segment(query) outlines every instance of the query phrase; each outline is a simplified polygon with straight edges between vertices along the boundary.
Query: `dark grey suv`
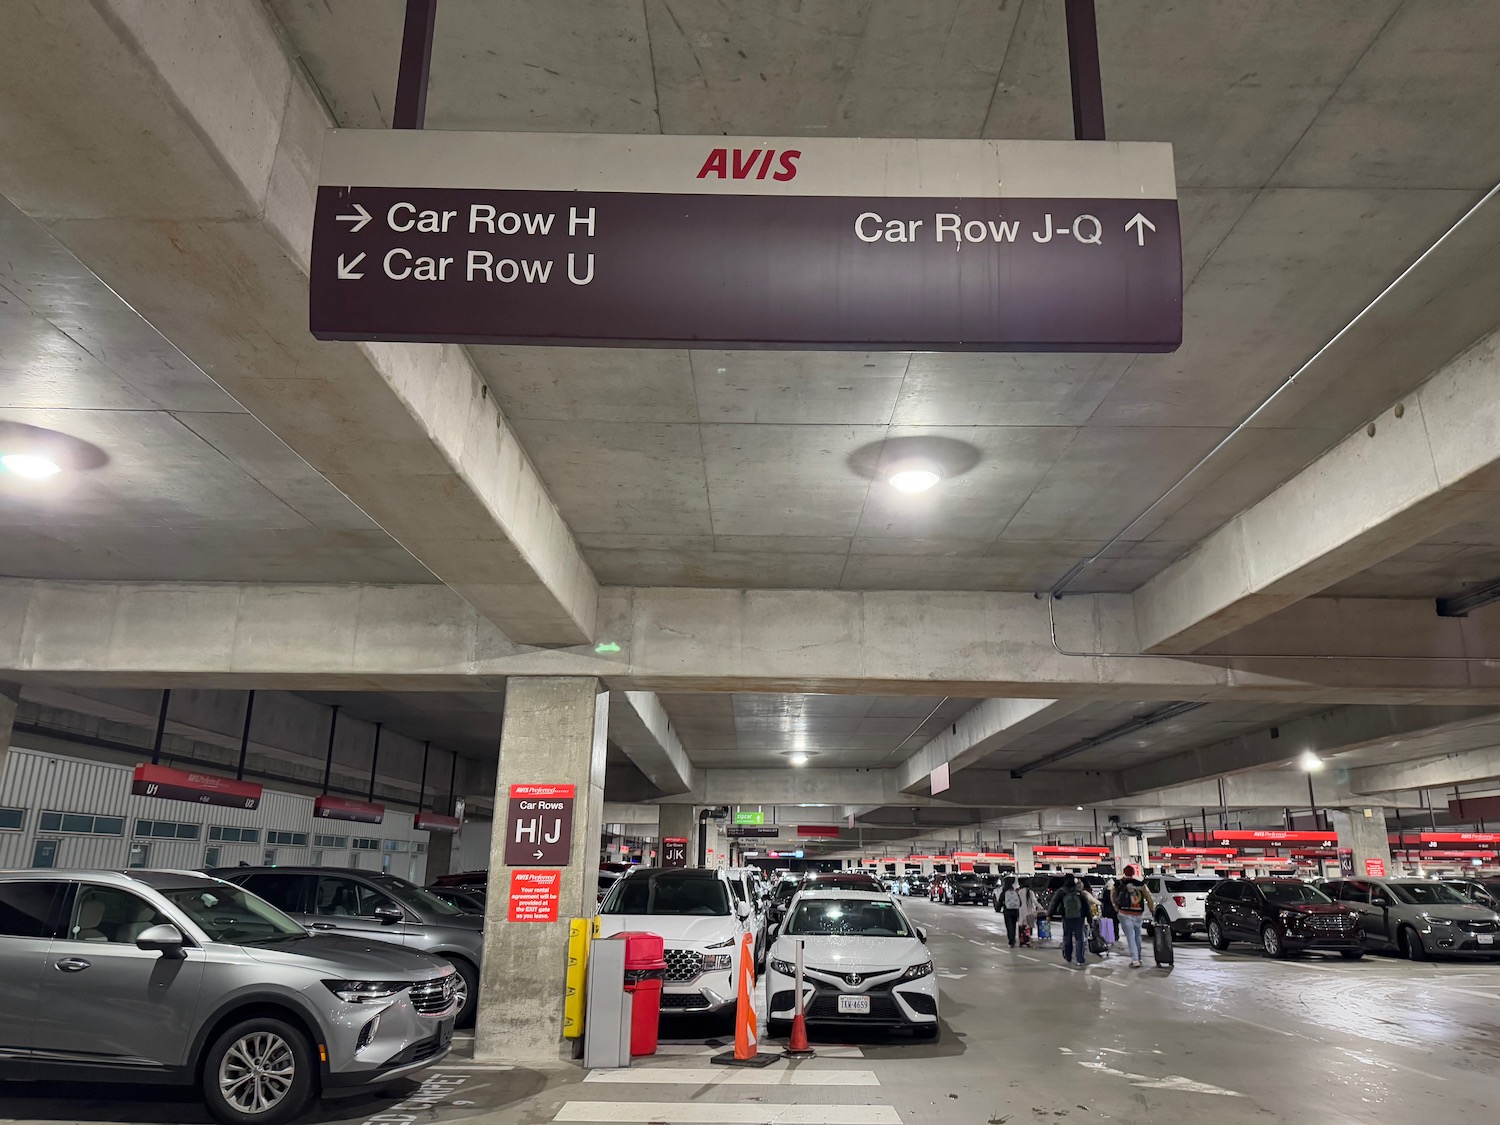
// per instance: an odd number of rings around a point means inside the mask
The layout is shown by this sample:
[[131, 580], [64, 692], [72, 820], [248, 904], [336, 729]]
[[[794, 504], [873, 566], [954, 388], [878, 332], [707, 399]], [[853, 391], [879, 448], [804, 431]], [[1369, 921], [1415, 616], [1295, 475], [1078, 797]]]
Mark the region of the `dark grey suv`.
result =
[[458, 1002], [456, 973], [438, 958], [355, 937], [317, 937], [252, 893], [198, 873], [159, 871], [45, 871], [0, 872], [0, 1079], [135, 1082], [197, 1085], [212, 1116], [226, 1125], [278, 1125], [297, 1115], [317, 1092], [380, 1085], [439, 1061], [449, 1052]]
[[345, 934], [389, 942], [444, 958], [453, 965], [461, 979], [459, 1026], [472, 1026], [477, 998], [483, 936], [483, 917], [466, 912], [409, 881], [380, 872], [312, 867], [245, 867], [215, 870], [215, 875], [248, 888], [317, 933]]

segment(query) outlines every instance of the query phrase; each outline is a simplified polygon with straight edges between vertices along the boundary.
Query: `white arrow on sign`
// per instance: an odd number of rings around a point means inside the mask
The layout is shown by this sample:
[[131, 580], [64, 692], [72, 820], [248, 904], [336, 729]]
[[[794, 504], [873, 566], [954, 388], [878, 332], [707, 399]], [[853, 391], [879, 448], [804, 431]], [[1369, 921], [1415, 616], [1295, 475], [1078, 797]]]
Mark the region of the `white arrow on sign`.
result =
[[533, 858], [539, 860], [544, 857], [544, 851], [538, 850], [533, 853]]
[[1138, 212], [1124, 225], [1127, 233], [1133, 229], [1137, 232], [1138, 240], [1138, 246], [1144, 246], [1145, 230], [1149, 229], [1154, 232], [1158, 228], [1142, 214]]
[[340, 255], [338, 259], [338, 279], [359, 279], [364, 276], [363, 272], [355, 272], [355, 269], [366, 256], [363, 251], [351, 260], [347, 261], [344, 255]]
[[372, 215], [361, 204], [354, 203], [355, 213], [340, 215], [336, 217], [337, 221], [346, 221], [354, 224], [350, 229], [351, 234], [358, 232], [371, 221]]

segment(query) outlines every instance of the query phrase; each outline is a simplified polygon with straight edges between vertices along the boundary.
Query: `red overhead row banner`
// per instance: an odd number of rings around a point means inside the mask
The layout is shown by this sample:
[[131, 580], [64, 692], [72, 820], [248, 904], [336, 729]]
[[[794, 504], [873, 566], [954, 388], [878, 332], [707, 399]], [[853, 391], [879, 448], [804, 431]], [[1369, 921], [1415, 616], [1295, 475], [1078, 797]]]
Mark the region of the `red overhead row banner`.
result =
[[1111, 848], [1103, 846], [1084, 846], [1038, 845], [1033, 847], [1033, 855], [1037, 857], [1078, 856], [1089, 856], [1106, 857], [1111, 855]]
[[1216, 857], [1227, 858], [1236, 856], [1238, 852], [1236, 848], [1190, 847], [1163, 847], [1159, 854], [1163, 857], [1171, 858], [1190, 857]]
[[248, 810], [257, 809], [263, 792], [261, 785], [213, 775], [142, 763], [135, 766], [131, 791], [133, 795]]
[[413, 825], [416, 830], [432, 832], [457, 833], [462, 825], [461, 818], [433, 813], [420, 812], [415, 815]]
[[1294, 831], [1275, 829], [1263, 830], [1215, 830], [1211, 833], [1213, 841], [1223, 843], [1276, 844], [1287, 843], [1306, 843], [1319, 844], [1329, 847], [1335, 846], [1337, 841], [1336, 833], [1312, 831]]
[[385, 809], [383, 805], [325, 795], [316, 798], [314, 805], [314, 817], [321, 819], [331, 819], [365, 823], [383, 823]]
[[798, 825], [796, 829], [797, 835], [805, 837], [834, 838], [839, 837], [842, 830], [839, 826], [819, 825]]

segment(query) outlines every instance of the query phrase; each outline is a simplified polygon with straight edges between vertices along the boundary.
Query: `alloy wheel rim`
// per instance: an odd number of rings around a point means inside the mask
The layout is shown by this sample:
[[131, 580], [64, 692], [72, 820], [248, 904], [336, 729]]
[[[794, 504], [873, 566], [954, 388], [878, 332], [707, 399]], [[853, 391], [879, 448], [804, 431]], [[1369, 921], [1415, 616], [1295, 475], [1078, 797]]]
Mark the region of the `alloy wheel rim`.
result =
[[220, 1063], [218, 1078], [219, 1089], [226, 1102], [244, 1114], [264, 1114], [279, 1105], [289, 1094], [295, 1079], [296, 1061], [290, 1046], [281, 1036], [269, 1031], [258, 1031], [244, 1035], [231, 1044]]
[[458, 1005], [457, 1010], [461, 1012], [468, 1004], [468, 989], [467, 982], [463, 975], [455, 971], [455, 981], [454, 998]]
[[1267, 952], [1274, 956], [1278, 954], [1280, 949], [1279, 937], [1274, 929], [1268, 927], [1265, 933], [1264, 943]]

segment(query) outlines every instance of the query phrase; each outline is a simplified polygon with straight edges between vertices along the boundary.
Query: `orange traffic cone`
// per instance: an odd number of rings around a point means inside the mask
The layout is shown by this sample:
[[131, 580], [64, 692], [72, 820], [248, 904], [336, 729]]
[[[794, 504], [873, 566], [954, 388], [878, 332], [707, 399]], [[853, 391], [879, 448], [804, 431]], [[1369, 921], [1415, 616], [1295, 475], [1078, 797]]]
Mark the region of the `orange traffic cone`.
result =
[[801, 941], [798, 945], [796, 971], [794, 979], [794, 985], [796, 996], [795, 1010], [789, 1044], [783, 1053], [783, 1058], [794, 1059], [803, 1059], [815, 1057], [815, 1053], [810, 1046], [807, 1035], [804, 1008]]
[[742, 937], [736, 1013], [735, 1047], [733, 1051], [714, 1056], [711, 1061], [716, 1064], [738, 1066], [763, 1067], [777, 1060], [775, 1055], [758, 1053], [758, 1028], [753, 1001], [755, 983], [753, 946], [751, 936], [746, 934]]

